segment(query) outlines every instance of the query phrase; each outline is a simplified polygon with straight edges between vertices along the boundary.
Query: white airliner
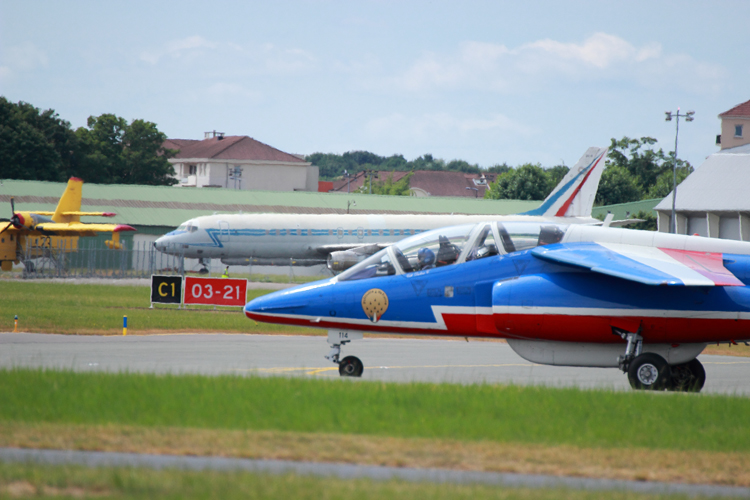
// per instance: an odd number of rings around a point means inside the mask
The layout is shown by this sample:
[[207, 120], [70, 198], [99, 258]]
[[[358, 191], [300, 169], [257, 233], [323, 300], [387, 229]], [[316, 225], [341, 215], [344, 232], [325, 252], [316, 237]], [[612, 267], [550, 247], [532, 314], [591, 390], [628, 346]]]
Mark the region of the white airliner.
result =
[[[307, 266], [327, 263], [329, 270], [336, 272], [343, 271], [390, 244], [411, 235], [441, 227], [495, 220], [506, 221], [549, 221], [598, 225], [603, 223], [591, 217], [591, 212], [605, 162], [607, 148], [591, 147], [537, 209], [517, 215], [493, 216], [479, 215], [370, 215], [338, 214], [322, 215], [300, 214], [221, 214], [198, 217], [187, 221], [174, 230], [155, 241], [155, 248], [166, 253], [197, 259], [204, 265], [203, 271], [207, 272], [203, 259], [219, 259], [226, 265], [292, 265]], [[612, 225], [626, 224], [634, 221], [614, 221]]]

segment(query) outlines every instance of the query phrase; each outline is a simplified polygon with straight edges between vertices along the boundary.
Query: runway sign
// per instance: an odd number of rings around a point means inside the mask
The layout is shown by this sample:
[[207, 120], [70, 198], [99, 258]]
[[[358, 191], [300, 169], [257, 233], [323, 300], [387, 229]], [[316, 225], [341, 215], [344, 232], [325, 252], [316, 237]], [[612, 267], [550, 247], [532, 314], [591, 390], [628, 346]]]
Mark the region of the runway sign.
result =
[[151, 303], [173, 303], [180, 304], [182, 297], [182, 276], [172, 276], [152, 275], [151, 292]]
[[247, 279], [217, 278], [207, 278], [185, 277], [185, 285], [184, 304], [194, 304], [224, 306], [245, 306], [247, 294]]

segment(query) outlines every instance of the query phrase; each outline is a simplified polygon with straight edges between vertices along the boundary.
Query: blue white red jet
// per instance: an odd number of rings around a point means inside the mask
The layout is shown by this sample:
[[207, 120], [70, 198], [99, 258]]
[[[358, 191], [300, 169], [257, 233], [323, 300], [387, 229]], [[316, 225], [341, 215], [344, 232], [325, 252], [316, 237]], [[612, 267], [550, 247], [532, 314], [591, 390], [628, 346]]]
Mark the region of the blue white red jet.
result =
[[412, 236], [382, 250], [335, 277], [257, 298], [245, 305], [246, 317], [259, 321], [329, 329], [330, 354], [325, 357], [338, 364], [341, 376], [361, 376], [364, 364], [353, 355], [339, 359], [341, 347], [349, 341], [362, 338], [363, 332], [503, 338], [524, 359], [536, 363], [566, 366], [621, 368], [628, 376], [632, 388], [699, 391], [705, 382], [705, 372], [697, 357], [709, 343], [745, 341], [750, 338], [750, 243], [625, 229], [537, 222], [487, 222], [438, 229]]

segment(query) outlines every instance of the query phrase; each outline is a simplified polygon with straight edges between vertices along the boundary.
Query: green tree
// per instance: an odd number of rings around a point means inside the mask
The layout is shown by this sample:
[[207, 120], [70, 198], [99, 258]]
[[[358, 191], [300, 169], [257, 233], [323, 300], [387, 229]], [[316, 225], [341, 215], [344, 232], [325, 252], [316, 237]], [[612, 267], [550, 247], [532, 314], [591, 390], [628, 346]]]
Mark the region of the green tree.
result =
[[653, 231], [657, 231], [657, 218], [652, 212], [648, 211], [640, 211], [637, 213], [631, 215], [630, 219], [641, 219], [644, 221], [629, 225], [628, 228], [643, 230]]
[[544, 170], [548, 180], [547, 180], [549, 191], [545, 197], [556, 187], [569, 171], [568, 167], [564, 165], [558, 165]]
[[602, 174], [595, 201], [597, 204], [606, 205], [636, 201], [643, 199], [643, 192], [635, 177], [633, 177], [627, 168], [617, 165], [609, 165]]
[[[616, 175], [618, 183], [625, 183], [623, 172], [606, 174], [613, 167], [620, 167], [628, 172], [639, 189], [637, 195], [634, 189], [626, 190], [623, 185], [615, 198], [619, 199], [618, 203], [640, 200], [646, 198], [657, 198], [666, 196], [672, 190], [673, 168], [675, 161], [674, 152], [665, 153], [662, 149], [655, 150], [656, 139], [649, 137], [642, 137], [638, 139], [624, 137], [620, 140], [612, 139], [607, 161], [607, 167], [602, 178], [603, 184], [606, 176], [609, 183], [615, 180], [611, 177]], [[678, 184], [688, 176], [694, 170], [688, 161], [677, 160], [677, 176]], [[604, 199], [611, 199], [611, 195], [603, 195], [601, 185], [595, 202], [606, 204]], [[640, 196], [637, 198], [627, 199], [623, 197], [625, 191], [629, 191], [631, 196]]]
[[162, 145], [166, 139], [166, 135], [158, 130], [155, 124], [142, 120], [133, 120], [129, 125], [125, 119], [111, 114], [103, 114], [98, 117], [89, 117], [87, 124], [88, 128], [81, 127], [75, 131], [80, 147], [79, 164], [77, 170], [79, 176], [90, 182], [109, 184], [129, 184], [170, 185], [178, 182], [172, 176], [174, 171], [168, 159], [174, 156], [175, 151], [164, 149]]
[[[663, 198], [673, 191], [674, 173], [670, 168], [658, 176], [655, 183], [649, 187], [645, 197], [648, 198]], [[676, 174], [677, 176], [677, 185], [679, 185], [693, 170], [689, 164], [684, 166], [678, 166]], [[686, 163], [679, 160], [678, 165], [681, 163]]]
[[[372, 194], [388, 195], [407, 196], [411, 195], [410, 186], [410, 179], [414, 173], [410, 172], [399, 180], [394, 182], [394, 173], [389, 173], [384, 181], [372, 179]], [[360, 193], [369, 194], [370, 190], [370, 179], [367, 179], [363, 185], [359, 190]]]
[[73, 170], [77, 141], [68, 121], [62, 120], [54, 110], [50, 109], [43, 111], [25, 102], [12, 103], [0, 95], [0, 178], [54, 181], [65, 181]]
[[494, 199], [535, 200], [543, 200], [551, 190], [548, 186], [548, 178], [543, 168], [538, 164], [531, 164], [527, 163], [500, 175], [495, 182], [490, 184], [489, 188], [485, 193], [485, 198]]

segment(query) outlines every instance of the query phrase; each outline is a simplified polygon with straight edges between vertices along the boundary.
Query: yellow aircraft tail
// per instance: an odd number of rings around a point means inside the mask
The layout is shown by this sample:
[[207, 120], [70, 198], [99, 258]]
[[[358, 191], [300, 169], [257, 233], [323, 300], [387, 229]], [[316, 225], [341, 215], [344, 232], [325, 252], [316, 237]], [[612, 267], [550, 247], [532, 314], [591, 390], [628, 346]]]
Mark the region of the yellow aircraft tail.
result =
[[68, 213], [70, 212], [80, 212], [82, 197], [82, 188], [83, 180], [76, 177], [71, 177], [68, 182], [67, 187], [60, 199], [52, 218], [53, 222], [61, 223], [80, 222], [80, 215]]

